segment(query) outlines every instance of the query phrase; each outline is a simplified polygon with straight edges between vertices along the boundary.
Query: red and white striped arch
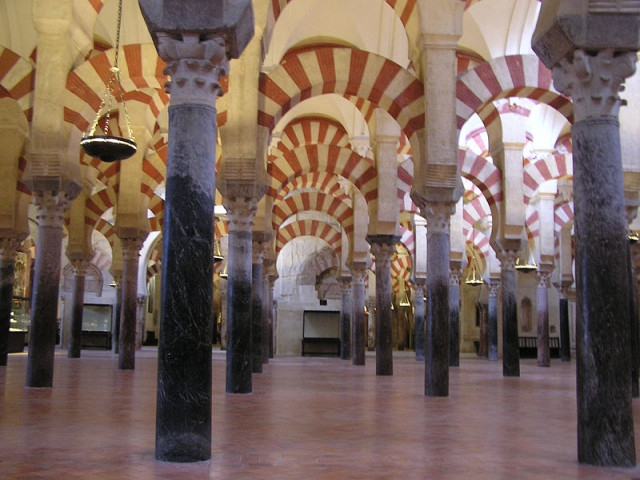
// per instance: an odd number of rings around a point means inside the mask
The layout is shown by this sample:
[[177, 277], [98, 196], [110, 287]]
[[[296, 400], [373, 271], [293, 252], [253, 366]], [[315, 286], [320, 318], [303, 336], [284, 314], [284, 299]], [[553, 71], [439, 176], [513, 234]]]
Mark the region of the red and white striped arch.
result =
[[464, 204], [463, 211], [463, 235], [468, 238], [476, 223], [487, 216], [491, 215], [491, 213], [487, 203], [484, 197], [476, 197], [471, 201]]
[[573, 175], [573, 162], [571, 154], [561, 154], [557, 153], [540, 159], [527, 165], [523, 173], [523, 191], [525, 204], [528, 204], [531, 198], [539, 187], [547, 181], [555, 179], [572, 179]]
[[150, 219], [149, 217], [150, 229], [153, 231], [161, 231], [164, 219], [164, 200], [159, 196], [154, 194], [150, 199], [148, 209], [153, 215]]
[[574, 218], [574, 205], [572, 200], [568, 202], [564, 202], [559, 204], [555, 206], [554, 223], [555, 231], [557, 232], [561, 230], [568, 224], [572, 222]]
[[[547, 104], [565, 116], [569, 122], [573, 124], [573, 107], [570, 100], [552, 89], [551, 72], [540, 61], [536, 55], [512, 55], [491, 60], [472, 69], [460, 76], [456, 83], [457, 111], [457, 126], [459, 131], [467, 120], [474, 114], [493, 101], [501, 98], [516, 97], [524, 97]], [[485, 118], [485, 125], [489, 121]]]
[[275, 198], [283, 187], [297, 177], [308, 173], [326, 171], [344, 177], [356, 186], [368, 202], [377, 198], [377, 173], [371, 159], [361, 157], [350, 149], [324, 145], [308, 145], [288, 152], [282, 157], [276, 159], [268, 164], [267, 172], [270, 177], [270, 183], [268, 195]]
[[329, 215], [339, 222], [342, 228], [349, 237], [353, 233], [354, 225], [354, 214], [350, 204], [344, 201], [333, 197], [322, 192], [298, 192], [282, 200], [275, 202], [272, 211], [272, 227], [274, 231], [277, 231], [282, 223], [291, 216], [304, 211], [316, 211], [323, 212]]
[[503, 199], [502, 178], [500, 170], [485, 158], [477, 155], [470, 150], [459, 149], [459, 156], [460, 168], [462, 176], [472, 182], [483, 194], [494, 216], [494, 220], [498, 219], [498, 211], [496, 205]]
[[485, 234], [478, 230], [474, 228], [472, 228], [468, 235], [466, 239], [467, 244], [470, 245], [477, 250], [484, 259], [489, 258], [491, 246], [489, 238]]
[[348, 133], [340, 123], [326, 118], [314, 117], [305, 117], [296, 119], [287, 125], [283, 131], [277, 147], [283, 154], [302, 146], [316, 144], [321, 144], [332, 145], [345, 148], [349, 148], [349, 142]]
[[117, 195], [113, 188], [108, 187], [99, 191], [87, 199], [85, 203], [85, 221], [86, 225], [93, 227], [97, 224], [103, 214], [108, 210], [116, 205], [117, 201]]
[[413, 182], [414, 168], [413, 159], [409, 158], [397, 167], [397, 192], [399, 204], [399, 210], [401, 211], [414, 212], [419, 213], [420, 209], [415, 205], [410, 195]]
[[419, 79], [388, 59], [369, 52], [348, 48], [319, 46], [319, 47], [288, 56], [281, 66], [261, 77], [259, 87], [260, 94], [258, 120], [259, 124], [272, 129], [283, 115], [293, 107], [305, 99], [322, 94], [331, 93], [360, 97], [385, 110], [398, 122], [409, 139], [424, 126], [423, 86]]
[[400, 230], [401, 234], [400, 242], [412, 257], [412, 258], [416, 255], [415, 244], [415, 239], [414, 235], [413, 230], [400, 226]]
[[95, 225], [94, 230], [102, 234], [106, 239], [109, 243], [113, 251], [114, 243], [117, 237], [115, 233], [115, 230], [111, 224], [102, 218], [101, 217]]
[[525, 225], [528, 238], [530, 243], [535, 241], [536, 238], [539, 237], [540, 229], [540, 220], [539, 213], [537, 209], [529, 205], [526, 210], [526, 216]]
[[276, 239], [276, 256], [287, 243], [295, 238], [305, 236], [311, 236], [319, 238], [325, 241], [333, 250], [339, 259], [341, 258], [342, 244], [342, 236], [341, 231], [333, 226], [321, 221], [315, 220], [304, 220], [293, 222], [282, 227], [278, 231]]
[[162, 258], [161, 243], [158, 247], [158, 245], [150, 252], [149, 257], [147, 263], [146, 276], [147, 284], [156, 274], [161, 272], [162, 264]]
[[33, 63], [17, 54], [11, 50], [0, 46], [0, 98], [7, 97], [13, 98], [16, 101], [28, 120], [30, 120], [33, 106], [33, 95], [35, 76], [35, 69]]
[[306, 188], [316, 189], [343, 201], [350, 201], [349, 197], [344, 191], [339, 181], [341, 177], [335, 174], [328, 172], [322, 172], [318, 171], [302, 175], [296, 177], [288, 183], [284, 185], [275, 198], [277, 201], [281, 200], [291, 193], [299, 189]]
[[411, 256], [407, 255], [394, 255], [391, 264], [391, 280], [392, 292], [396, 294], [401, 293], [401, 287], [403, 284], [400, 280], [404, 280], [404, 284], [406, 284], [410, 280], [412, 264]]

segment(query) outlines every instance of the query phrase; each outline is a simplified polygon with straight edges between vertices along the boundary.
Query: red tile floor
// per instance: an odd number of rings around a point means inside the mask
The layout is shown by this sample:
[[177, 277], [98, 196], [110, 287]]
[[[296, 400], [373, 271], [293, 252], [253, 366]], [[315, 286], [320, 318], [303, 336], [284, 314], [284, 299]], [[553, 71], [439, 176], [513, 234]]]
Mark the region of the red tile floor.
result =
[[[424, 366], [406, 352], [394, 356], [394, 377], [375, 377], [375, 359], [368, 355], [366, 367], [353, 367], [350, 362], [326, 358], [277, 358], [264, 368], [264, 373], [254, 376], [254, 394], [228, 395], [224, 393], [224, 352], [214, 352], [213, 440], [211, 461], [194, 464], [172, 464], [154, 461], [156, 354], [152, 349], [137, 353], [136, 371], [118, 371], [116, 357], [107, 352], [83, 351], [81, 359], [69, 360], [61, 351], [56, 357], [53, 389], [25, 389], [26, 354], [10, 355], [8, 367], [0, 367], [0, 479], [128, 480], [165, 479], [303, 479], [316, 480], [345, 479], [532, 480], [567, 479], [640, 479], [640, 469], [620, 470], [580, 466], [576, 460], [575, 364], [554, 361], [549, 369], [538, 368], [533, 360], [522, 360], [520, 378], [502, 378], [502, 365], [475, 358], [463, 358], [461, 367], [451, 370], [449, 398], [428, 398], [423, 395]], [[637, 439], [640, 417], [638, 399], [634, 403]]]

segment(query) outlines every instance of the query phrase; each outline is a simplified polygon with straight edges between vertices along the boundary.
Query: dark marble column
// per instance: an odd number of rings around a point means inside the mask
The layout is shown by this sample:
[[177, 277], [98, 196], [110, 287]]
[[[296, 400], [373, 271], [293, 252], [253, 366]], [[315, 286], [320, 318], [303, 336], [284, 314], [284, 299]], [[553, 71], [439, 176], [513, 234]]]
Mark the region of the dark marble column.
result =
[[450, 239], [449, 226], [450, 217], [455, 211], [455, 203], [437, 203], [433, 202], [426, 205], [422, 210], [427, 222], [427, 280], [428, 302], [426, 324], [425, 347], [425, 396], [449, 396], [449, 313], [450, 259], [449, 255], [450, 247]]
[[516, 292], [517, 291], [515, 263], [520, 253], [514, 250], [501, 250], [498, 257], [501, 263], [501, 283], [502, 305], [503, 333], [503, 376], [520, 376], [519, 352], [518, 331], [517, 300]]
[[71, 263], [74, 270], [72, 301], [72, 307], [70, 337], [68, 347], [68, 358], [81, 358], [82, 334], [83, 315], [85, 284], [85, 273], [88, 266], [88, 261], [81, 259], [72, 259]]
[[262, 348], [262, 364], [269, 364], [271, 335], [270, 326], [270, 306], [271, 304], [269, 286], [269, 270], [275, 262], [274, 260], [265, 258], [263, 262], [262, 291], [262, 331], [263, 333], [262, 337], [263, 341]]
[[[212, 398], [212, 369], [211, 358], [213, 321], [213, 263], [216, 129], [216, 96], [222, 91], [217, 81], [225, 72], [225, 45], [221, 38], [200, 41], [197, 34], [181, 40], [159, 34], [157, 45], [160, 56], [168, 64], [165, 72], [171, 75], [169, 115], [169, 136], [163, 245], [161, 314], [158, 354], [158, 384], [156, 422], [156, 459], [173, 462], [189, 462], [206, 460], [211, 457]], [[128, 304], [127, 261], [125, 256], [124, 275], [124, 313]], [[123, 314], [121, 329], [128, 331], [128, 317]]]
[[478, 355], [481, 357], [488, 357], [488, 306], [483, 304], [480, 313], [479, 345], [478, 350]]
[[638, 294], [637, 271], [636, 264], [636, 258], [640, 256], [640, 251], [638, 251], [638, 247], [629, 245], [629, 256], [630, 272], [629, 276], [630, 302], [630, 326], [631, 344], [632, 366], [632, 398], [640, 398], [640, 322], [640, 308]]
[[537, 295], [537, 358], [539, 367], [550, 367], [549, 324], [548, 305], [548, 299], [547, 290], [552, 270], [545, 270], [541, 264], [537, 273], [536, 272], [538, 282]]
[[251, 331], [252, 341], [252, 373], [262, 373], [264, 337], [266, 333], [263, 328], [262, 307], [262, 302], [263, 260], [266, 247], [265, 235], [257, 232], [253, 232], [252, 241], [252, 285], [251, 289], [252, 295]]
[[376, 280], [376, 317], [375, 328], [376, 350], [376, 375], [393, 375], [393, 343], [391, 309], [391, 278], [390, 274], [391, 258], [395, 251], [395, 245], [400, 240], [400, 236], [386, 235], [368, 235], [367, 240], [371, 246], [371, 252], [375, 258]]
[[[118, 369], [135, 369], [136, 329], [137, 303], [137, 287], [139, 256], [140, 249], [142, 248], [143, 240], [139, 238], [121, 238], [123, 257], [122, 303], [121, 307], [119, 340], [119, 354]], [[165, 223], [164, 241], [167, 242], [167, 232]], [[165, 288], [170, 288], [163, 280], [163, 294]]]
[[250, 197], [238, 196], [240, 197], [225, 198], [224, 203], [229, 218], [228, 255], [228, 299], [226, 389], [226, 393], [252, 393], [252, 230], [252, 220], [257, 208], [257, 201]]
[[120, 321], [122, 302], [122, 287], [121, 283], [122, 279], [121, 275], [114, 275], [115, 289], [115, 299], [113, 307], [112, 320], [112, 349], [113, 353], [118, 354], [119, 352], [119, 343]]
[[349, 266], [352, 276], [352, 308], [351, 312], [352, 330], [352, 361], [353, 365], [365, 365], [366, 334], [365, 329], [365, 311], [364, 313], [365, 297], [366, 265], [364, 262], [352, 262]]
[[65, 193], [60, 192], [55, 196], [50, 193], [35, 192], [33, 200], [38, 209], [38, 228], [32, 303], [32, 311], [29, 334], [28, 360], [26, 382], [26, 387], [51, 387], [53, 382], [54, 360], [57, 327], [57, 316], [61, 263], [62, 240], [64, 212], [69, 208], [71, 200]]
[[449, 309], [449, 367], [458, 367], [460, 364], [460, 281], [461, 270], [459, 267], [459, 262], [450, 262]]
[[0, 366], [6, 366], [8, 359], [8, 353], [10, 321], [12, 309], [13, 283], [14, 279], [15, 257], [17, 249], [20, 243], [17, 237], [2, 237], [0, 240]]
[[414, 302], [414, 327], [415, 349], [415, 355], [416, 361], [425, 361], [425, 301], [426, 279], [416, 279], [414, 282], [414, 289], [415, 293]]
[[269, 273], [268, 277], [269, 285], [269, 330], [270, 334], [269, 341], [269, 358], [274, 358], [276, 353], [277, 337], [277, 312], [276, 308], [277, 304], [274, 297], [274, 292], [275, 280], [277, 279], [277, 275]]
[[348, 276], [341, 276], [340, 281], [342, 287], [341, 306], [341, 334], [340, 338], [341, 342], [341, 359], [346, 360], [351, 359], [351, 293], [352, 279]]
[[488, 357], [489, 361], [498, 361], [499, 358], [498, 353], [498, 314], [497, 295], [500, 283], [492, 281], [493, 282], [488, 284], [489, 289], [488, 304]]
[[141, 349], [144, 338], [144, 332], [146, 317], [147, 295], [138, 295], [136, 299], [136, 328], [135, 347], [136, 351]]

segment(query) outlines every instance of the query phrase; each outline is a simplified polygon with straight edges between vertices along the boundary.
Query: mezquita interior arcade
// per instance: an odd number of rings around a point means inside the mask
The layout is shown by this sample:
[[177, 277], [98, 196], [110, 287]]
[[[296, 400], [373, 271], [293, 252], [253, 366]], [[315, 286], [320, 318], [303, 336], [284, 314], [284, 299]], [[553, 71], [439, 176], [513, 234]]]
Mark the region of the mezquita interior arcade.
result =
[[[632, 406], [639, 396], [640, 344], [638, 297], [640, 174], [639, 116], [640, 76], [634, 75], [640, 41], [640, 1], [438, 0], [266, 0], [208, 1], [96, 0], [2, 1], [0, 5], [0, 260], [0, 382], [15, 368], [24, 368], [26, 388], [56, 389], [54, 373], [63, 356], [90, 370], [84, 358], [96, 354], [119, 371], [136, 370], [136, 357], [157, 354], [156, 461], [193, 462], [211, 459], [213, 411], [211, 355], [222, 355], [225, 394], [254, 394], [254, 383], [279, 367], [278, 359], [337, 356], [340, 370], [371, 365], [377, 378], [405, 374], [407, 355], [422, 367], [425, 397], [450, 397], [450, 375], [477, 361], [504, 377], [525, 377], [521, 370], [535, 365], [543, 379], [560, 366], [576, 372], [577, 459], [581, 464], [628, 468], [637, 465]], [[114, 161], [89, 155], [80, 143], [93, 136], [136, 143], [130, 158]]]

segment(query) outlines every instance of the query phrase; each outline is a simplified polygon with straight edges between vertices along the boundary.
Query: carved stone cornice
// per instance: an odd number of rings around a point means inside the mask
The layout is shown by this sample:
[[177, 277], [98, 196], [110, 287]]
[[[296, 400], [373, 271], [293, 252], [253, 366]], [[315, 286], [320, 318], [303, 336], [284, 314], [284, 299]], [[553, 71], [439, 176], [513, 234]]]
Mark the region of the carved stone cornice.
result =
[[437, 233], [444, 233], [449, 234], [450, 218], [455, 212], [456, 207], [456, 203], [446, 202], [426, 202], [421, 209], [422, 216], [427, 220], [427, 230], [428, 234]]
[[634, 74], [637, 57], [636, 52], [627, 52], [617, 53], [612, 49], [607, 49], [592, 53], [588, 53], [581, 49], [573, 51], [573, 60], [563, 59], [552, 70], [554, 86], [559, 92], [571, 97], [573, 102], [576, 122], [590, 118], [605, 116], [611, 116], [618, 117], [620, 106], [625, 103], [618, 95], [626, 78]]
[[228, 63], [224, 38], [220, 36], [202, 41], [198, 33], [182, 33], [182, 39], [174, 38], [165, 33], [158, 32], [157, 36], [158, 44], [158, 54], [168, 64], [162, 73], [171, 75], [171, 80], [165, 84], [166, 90], [170, 95], [170, 105], [201, 104], [215, 108], [216, 98], [222, 94], [222, 88], [218, 80], [228, 72]]
[[68, 196], [66, 192], [60, 191], [54, 195], [52, 191], [36, 191], [33, 195], [33, 202], [37, 208], [38, 212], [36, 217], [38, 221], [39, 226], [62, 228], [65, 213], [69, 208], [75, 196], [73, 197]]

